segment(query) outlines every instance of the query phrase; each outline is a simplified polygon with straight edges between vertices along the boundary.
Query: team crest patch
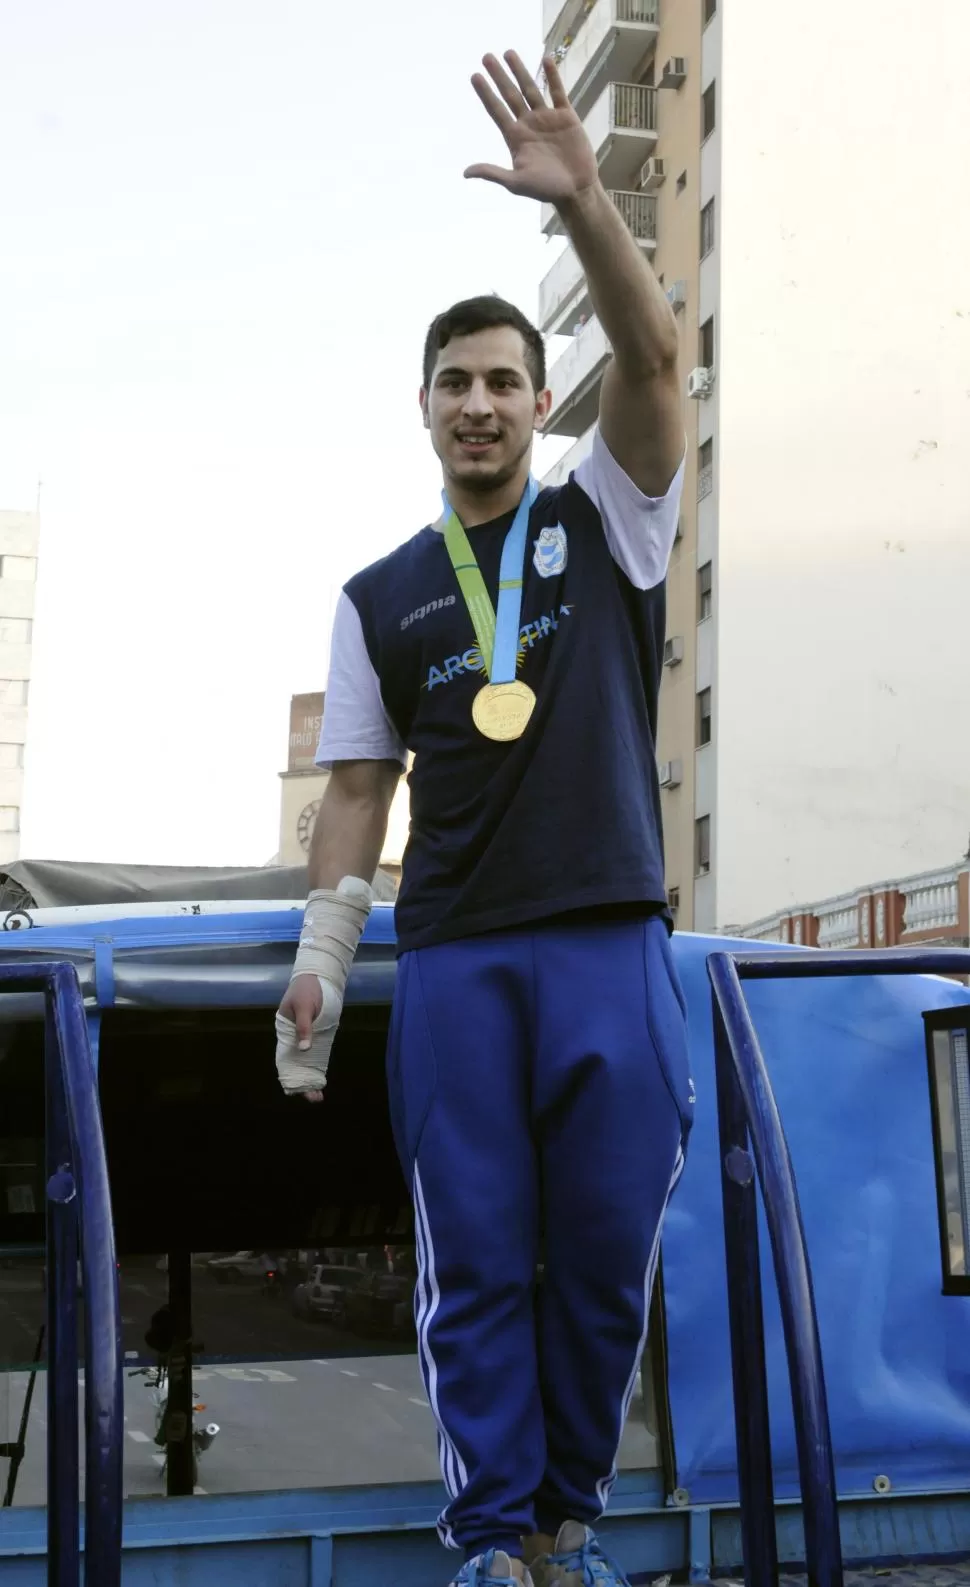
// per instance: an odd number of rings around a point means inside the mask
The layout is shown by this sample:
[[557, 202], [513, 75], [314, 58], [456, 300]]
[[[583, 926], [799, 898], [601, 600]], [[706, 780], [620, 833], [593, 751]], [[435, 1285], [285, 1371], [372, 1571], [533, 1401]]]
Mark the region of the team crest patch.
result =
[[561, 575], [566, 568], [568, 555], [566, 532], [561, 523], [551, 527], [543, 528], [535, 542], [534, 565], [540, 576], [546, 578]]

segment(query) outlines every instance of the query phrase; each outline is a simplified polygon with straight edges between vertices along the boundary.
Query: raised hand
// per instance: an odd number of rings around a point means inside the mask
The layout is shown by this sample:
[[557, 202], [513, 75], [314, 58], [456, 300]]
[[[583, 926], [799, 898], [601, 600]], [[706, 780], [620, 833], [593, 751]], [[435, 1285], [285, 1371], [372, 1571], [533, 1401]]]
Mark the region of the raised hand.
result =
[[482, 61], [495, 87], [480, 72], [471, 77], [475, 91], [506, 141], [512, 161], [511, 169], [488, 164], [471, 165], [464, 173], [466, 178], [480, 178], [502, 186], [512, 193], [555, 204], [567, 202], [598, 182], [598, 164], [587, 134], [566, 93], [554, 59], [545, 57], [543, 64], [551, 105], [517, 53], [509, 50], [504, 57], [508, 72], [495, 55], [486, 55]]

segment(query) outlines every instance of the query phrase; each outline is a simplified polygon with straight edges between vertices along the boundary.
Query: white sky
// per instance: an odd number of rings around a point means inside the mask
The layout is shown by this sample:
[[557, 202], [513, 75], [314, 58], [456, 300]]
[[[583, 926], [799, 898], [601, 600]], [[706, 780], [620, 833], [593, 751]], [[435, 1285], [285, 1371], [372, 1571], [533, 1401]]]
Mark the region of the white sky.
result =
[[[539, 0], [497, 0], [472, 8], [447, 0], [356, 0], [84, 0], [0, 1], [0, 508], [32, 508], [41, 479], [42, 538], [22, 832], [23, 856], [169, 863], [262, 864], [276, 851], [290, 693], [324, 686], [331, 607], [344, 579], [426, 523], [437, 509], [438, 472], [415, 403], [424, 333], [433, 314], [460, 296], [496, 289], [534, 314], [539, 279], [553, 258], [539, 232], [537, 206], [461, 176], [466, 164], [505, 152], [467, 80], [485, 50], [515, 47], [537, 64], [541, 49]], [[541, 472], [565, 449], [551, 440], [536, 455]]]

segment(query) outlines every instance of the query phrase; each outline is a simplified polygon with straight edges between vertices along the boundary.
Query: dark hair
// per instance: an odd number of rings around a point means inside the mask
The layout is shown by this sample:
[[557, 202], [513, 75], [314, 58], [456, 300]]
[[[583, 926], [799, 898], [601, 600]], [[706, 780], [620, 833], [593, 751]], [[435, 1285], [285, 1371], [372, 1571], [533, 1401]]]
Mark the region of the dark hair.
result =
[[542, 336], [532, 323], [513, 305], [495, 295], [484, 295], [457, 303], [436, 317], [429, 328], [425, 343], [423, 367], [423, 383], [426, 391], [430, 386], [438, 354], [454, 337], [471, 335], [491, 328], [507, 326], [519, 332], [525, 345], [525, 362], [536, 393], [542, 392], [546, 383], [546, 357]]

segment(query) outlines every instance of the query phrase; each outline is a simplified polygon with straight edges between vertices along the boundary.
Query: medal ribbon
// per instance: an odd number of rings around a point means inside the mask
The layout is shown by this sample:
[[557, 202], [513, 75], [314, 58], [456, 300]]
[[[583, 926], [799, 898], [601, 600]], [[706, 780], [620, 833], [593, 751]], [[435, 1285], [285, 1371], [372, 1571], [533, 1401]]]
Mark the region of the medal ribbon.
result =
[[473, 626], [487, 676], [493, 685], [515, 681], [519, 640], [525, 548], [530, 512], [538, 493], [538, 486], [531, 476], [503, 545], [500, 569], [497, 613], [493, 606], [474, 552], [463, 525], [443, 493], [443, 500], [447, 516], [443, 528], [444, 542]]

